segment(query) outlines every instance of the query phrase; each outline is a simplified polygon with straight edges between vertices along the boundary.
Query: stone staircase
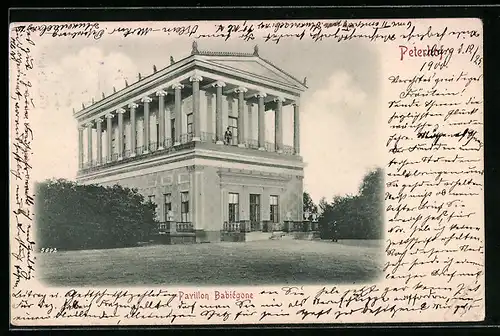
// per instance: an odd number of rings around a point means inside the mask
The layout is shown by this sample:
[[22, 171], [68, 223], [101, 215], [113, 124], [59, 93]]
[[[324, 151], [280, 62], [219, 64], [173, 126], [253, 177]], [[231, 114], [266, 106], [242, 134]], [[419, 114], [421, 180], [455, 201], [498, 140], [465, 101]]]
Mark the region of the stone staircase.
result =
[[269, 239], [274, 240], [289, 240], [294, 239], [294, 236], [292, 234], [280, 231], [274, 231], [276, 232], [272, 232], [272, 234]]
[[288, 232], [290, 233], [279, 231], [277, 231], [272, 233], [269, 239], [274, 240], [308, 240], [319, 239], [319, 232]]

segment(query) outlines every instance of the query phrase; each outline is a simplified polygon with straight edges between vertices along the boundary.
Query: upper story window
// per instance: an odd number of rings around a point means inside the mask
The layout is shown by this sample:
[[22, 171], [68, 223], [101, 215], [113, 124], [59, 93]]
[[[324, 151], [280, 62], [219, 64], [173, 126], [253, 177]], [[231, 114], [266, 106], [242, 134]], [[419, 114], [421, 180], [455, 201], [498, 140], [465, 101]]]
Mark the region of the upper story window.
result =
[[160, 129], [159, 125], [160, 126], [158, 122], [156, 124], [156, 142], [158, 145], [158, 146], [162, 145], [160, 143]]
[[230, 116], [228, 119], [228, 130], [230, 131], [231, 137], [231, 138], [226, 140], [227, 143], [230, 144], [237, 144], [238, 128], [237, 126], [238, 122], [238, 118], [236, 117]]
[[192, 113], [187, 115], [187, 134], [193, 134], [193, 115]]

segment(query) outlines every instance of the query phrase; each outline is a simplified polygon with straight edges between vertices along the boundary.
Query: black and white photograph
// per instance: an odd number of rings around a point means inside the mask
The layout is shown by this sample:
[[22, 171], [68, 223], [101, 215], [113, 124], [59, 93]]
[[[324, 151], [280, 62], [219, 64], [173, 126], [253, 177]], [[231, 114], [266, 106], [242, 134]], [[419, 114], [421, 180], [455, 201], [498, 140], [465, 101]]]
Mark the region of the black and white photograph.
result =
[[379, 134], [381, 126], [378, 108], [380, 94], [377, 90], [379, 54], [368, 44], [332, 45], [284, 41], [274, 45], [206, 38], [191, 39], [188, 32], [198, 29], [192, 24], [183, 36], [156, 38], [123, 38], [123, 32], [98, 43], [58, 43], [57, 53], [49, 43], [43, 51], [43, 93], [46, 113], [41, 115], [39, 136], [44, 138], [42, 153], [50, 153], [51, 158], [34, 156], [33, 160], [41, 160], [36, 193], [36, 222], [40, 256], [40, 280], [52, 285], [169, 284], [246, 285], [333, 282], [367, 282], [379, 276], [382, 268], [383, 176]]

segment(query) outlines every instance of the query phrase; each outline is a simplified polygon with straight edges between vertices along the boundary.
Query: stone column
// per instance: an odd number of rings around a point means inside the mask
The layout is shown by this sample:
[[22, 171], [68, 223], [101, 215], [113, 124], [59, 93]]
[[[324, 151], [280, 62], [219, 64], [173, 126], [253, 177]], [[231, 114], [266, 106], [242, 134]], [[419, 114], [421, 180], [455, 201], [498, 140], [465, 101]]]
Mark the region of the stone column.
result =
[[123, 116], [126, 111], [125, 109], [121, 108], [120, 108], [116, 110], [116, 111], [118, 115], [118, 140], [117, 144], [118, 148], [118, 160], [122, 160], [123, 159], [124, 151], [124, 145], [123, 141], [124, 135]]
[[89, 122], [84, 125], [87, 127], [87, 147], [88, 145], [87, 152], [87, 160], [89, 167], [91, 166], [92, 162], [92, 127], [93, 123], [91, 122]]
[[266, 93], [261, 92], [255, 95], [258, 99], [258, 144], [259, 150], [265, 150], [265, 113], [264, 98], [267, 96]]
[[153, 101], [151, 100], [153, 99], [148, 96], [141, 98], [141, 101], [144, 105], [144, 109], [143, 130], [143, 153], [145, 154], [149, 152], [150, 142], [150, 122], [149, 103]]
[[199, 84], [204, 78], [195, 74], [188, 79], [192, 82], [193, 108], [193, 129], [194, 127], [193, 141], [201, 141], [201, 126], [200, 103], [200, 95]]
[[216, 143], [219, 144], [224, 144], [223, 138], [224, 136], [223, 126], [222, 109], [222, 90], [226, 85], [225, 83], [221, 81], [217, 81], [216, 83], [212, 84], [216, 89]]
[[246, 140], [245, 137], [245, 125], [246, 121], [245, 114], [245, 106], [244, 95], [247, 91], [247, 89], [243, 87], [239, 87], [234, 91], [239, 94], [238, 95], [238, 147], [245, 147]]
[[130, 157], [132, 157], [136, 156], [137, 139], [136, 138], [136, 122], [137, 124], [136, 117], [136, 109], [139, 105], [135, 103], [132, 103], [127, 106], [130, 110], [130, 114], [131, 134], [131, 150]]
[[82, 169], [83, 167], [84, 157], [83, 138], [83, 134], [84, 128], [80, 126], [78, 128], [78, 158], [79, 168]]
[[294, 107], [294, 151], [296, 155], [300, 155], [300, 125], [299, 108], [299, 104], [295, 102]]
[[171, 85], [175, 92], [175, 107], [174, 105], [175, 113], [175, 133], [176, 131], [175, 137], [175, 141], [174, 145], [179, 145], [181, 144], [182, 136], [182, 100], [181, 91], [184, 86], [185, 85], [178, 83]]
[[112, 160], [112, 132], [113, 134], [112, 125], [112, 118], [115, 116], [111, 113], [110, 113], [106, 115], [107, 121], [107, 132], [106, 130], [107, 136], [107, 148], [108, 146], [107, 153], [107, 162], [111, 162]]
[[97, 132], [96, 130], [97, 136], [97, 141], [96, 160], [96, 164], [99, 165], [102, 163], [102, 125], [103, 119], [99, 118], [97, 119], [96, 120], [96, 124]]
[[284, 100], [285, 99], [281, 97], [277, 97], [275, 100], [277, 104], [275, 111], [275, 149], [278, 153], [282, 153], [283, 143], [282, 122], [282, 107]]
[[248, 129], [248, 137], [250, 140], [254, 140], [253, 131], [253, 103], [249, 101], [247, 101], [247, 105], [248, 109], [247, 113]]
[[158, 113], [159, 119], [158, 124], [159, 122], [159, 135], [158, 137], [159, 141], [158, 148], [159, 150], [164, 149], [165, 137], [165, 97], [167, 94], [167, 92], [163, 90], [159, 90], [161, 91], [156, 92], [156, 96], [158, 96], [159, 100], [159, 108]]
[[207, 110], [206, 114], [207, 122], [207, 132], [209, 136], [212, 136], [213, 130], [213, 94], [210, 92], [206, 92], [205, 94], [207, 98]]

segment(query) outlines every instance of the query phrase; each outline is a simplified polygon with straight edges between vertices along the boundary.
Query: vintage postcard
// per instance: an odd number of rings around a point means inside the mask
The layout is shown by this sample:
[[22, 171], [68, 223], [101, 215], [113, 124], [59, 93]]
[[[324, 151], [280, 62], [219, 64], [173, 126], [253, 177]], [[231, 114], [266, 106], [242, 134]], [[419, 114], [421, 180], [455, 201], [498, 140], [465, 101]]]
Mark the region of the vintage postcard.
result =
[[12, 326], [197, 325], [474, 321], [484, 320], [483, 109], [482, 21], [475, 18], [447, 19], [411, 19], [136, 22], [15, 22], [10, 24], [9, 74], [10, 246], [10, 314]]

